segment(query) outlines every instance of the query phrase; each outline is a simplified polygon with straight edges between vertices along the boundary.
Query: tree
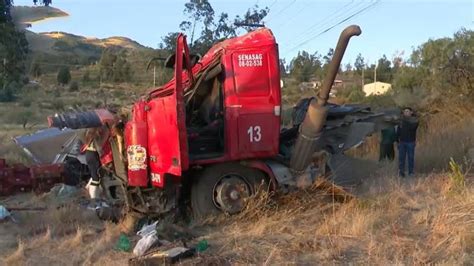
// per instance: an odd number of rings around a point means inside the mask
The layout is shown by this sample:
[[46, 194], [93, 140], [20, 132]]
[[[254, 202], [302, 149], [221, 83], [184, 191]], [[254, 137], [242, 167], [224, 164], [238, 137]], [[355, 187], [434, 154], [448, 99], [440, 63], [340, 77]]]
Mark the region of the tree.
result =
[[18, 84], [25, 72], [25, 66], [24, 62], [28, 51], [28, 44], [24, 34], [22, 31], [18, 31], [12, 21], [10, 13], [10, 9], [12, 5], [12, 0], [0, 0], [0, 80], [0, 94], [3, 95], [1, 99], [12, 99], [19, 86], [14, 86], [10, 84]]
[[[269, 11], [268, 7], [261, 9], [258, 8], [258, 5], [256, 5], [252, 8], [248, 9], [246, 13], [244, 14], [243, 18], [237, 15], [235, 19], [235, 24], [260, 24], [264, 18], [268, 15]], [[255, 27], [253, 26], [242, 26], [242, 28], [249, 32], [255, 29]]]
[[45, 5], [43, 6], [48, 6], [52, 4], [52, 0], [45, 0], [37, 1], [39, 0], [33, 0], [34, 5], [35, 5], [39, 4], [37, 3], [40, 2], [40, 4]]
[[362, 70], [365, 66], [365, 60], [360, 53], [359, 53], [356, 58], [354, 65], [355, 68], [357, 73], [360, 75], [362, 75]]
[[352, 72], [353, 68], [351, 64], [349, 63], [348, 62], [345, 66], [345, 71], [350, 72]]
[[12, 21], [10, 11], [11, 5], [12, 7], [12, 1], [10, 0], [0, 0], [0, 23], [11, 23]]
[[[247, 32], [252, 30], [256, 27], [244, 26], [236, 26], [235, 23], [261, 23], [262, 19], [268, 14], [269, 8], [259, 9], [257, 5], [250, 9], [241, 17], [236, 15], [233, 25], [227, 13], [222, 13], [216, 16], [214, 9], [208, 0], [190, 0], [185, 5], [184, 13], [188, 18], [179, 25], [181, 30], [190, 34], [190, 48], [193, 52], [203, 54], [209, 50], [215, 43], [230, 37], [235, 37], [239, 28], [244, 28]], [[174, 49], [177, 33], [173, 32], [166, 35], [159, 46], [164, 49], [172, 50]]]
[[290, 69], [290, 75], [300, 82], [305, 82], [309, 81], [311, 77], [321, 76], [321, 64], [320, 55], [317, 54], [319, 53], [311, 54], [305, 51], [297, 53], [299, 54], [291, 61], [289, 69]]
[[407, 90], [419, 89], [424, 91], [428, 94], [434, 93], [444, 95], [448, 98], [454, 95], [474, 96], [473, 80], [474, 66], [474, 30], [461, 29], [454, 34], [452, 38], [444, 38], [433, 40], [429, 40], [421, 45], [411, 53], [410, 59], [407, 65], [400, 68], [395, 75], [394, 80], [394, 88], [397, 90]]
[[70, 71], [68, 67], [62, 67], [59, 71], [57, 75], [57, 78], [58, 84], [63, 85], [67, 85], [71, 80], [71, 76]]
[[392, 74], [391, 61], [387, 59], [386, 55], [384, 55], [378, 60], [377, 69], [377, 81], [379, 81], [391, 83], [392, 81]]
[[121, 51], [117, 51], [111, 48], [108, 48], [103, 51], [99, 65], [100, 65], [100, 74], [103, 79], [107, 81], [120, 82], [126, 82], [131, 80], [131, 67], [127, 59], [127, 55], [125, 50]]
[[279, 66], [280, 72], [280, 76], [283, 77], [287, 76], [287, 68], [285, 59], [279, 59]]
[[[327, 51], [329, 52], [323, 57], [324, 63], [322, 68], [322, 72], [323, 76], [326, 76], [329, 68], [329, 65], [332, 60], [334, 54], [334, 50], [335, 49], [331, 48]], [[339, 65], [338, 73], [342, 71], [340, 66]]]

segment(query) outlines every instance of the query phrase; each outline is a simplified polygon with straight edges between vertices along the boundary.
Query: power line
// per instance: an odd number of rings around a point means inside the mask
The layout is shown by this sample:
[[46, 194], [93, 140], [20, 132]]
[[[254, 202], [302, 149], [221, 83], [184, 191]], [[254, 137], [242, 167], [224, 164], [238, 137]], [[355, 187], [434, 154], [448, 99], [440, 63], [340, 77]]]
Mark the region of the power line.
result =
[[[307, 7], [303, 2], [303, 7], [299, 9], [296, 13], [297, 14], [292, 16], [288, 19], [287, 20], [283, 20], [283, 22], [278, 25], [275, 26], [275, 28], [280, 28], [285, 25], [286, 25], [291, 22], [294, 21], [294, 20], [300, 12], [304, 10], [304, 9], [308, 9], [308, 5]], [[314, 2], [313, 3], [314, 5]]]
[[287, 53], [293, 51], [298, 48], [313, 40], [318, 37], [334, 28], [335, 27], [343, 23], [360, 14], [364, 12], [370, 8], [374, 6], [380, 2], [380, 0], [376, 0], [375, 2], [363, 8], [349, 16], [331, 26], [317, 34], [317, 35], [311, 37], [305, 41], [294, 47], [286, 52]]
[[356, 6], [349, 7], [353, 2], [354, 4], [354, 0], [352, 0], [352, 1], [346, 4], [334, 12], [320, 20], [314, 24], [309, 27], [295, 38], [292, 39], [296, 41], [296, 42], [300, 42], [305, 39], [308, 35], [311, 35], [317, 32], [330, 23], [334, 21], [336, 21], [350, 13], [352, 13], [353, 9], [359, 6], [359, 4], [363, 2], [362, 1], [355, 5]]
[[275, 1], [269, 6], [269, 10], [270, 9], [276, 4], [277, 0], [273, 0]]
[[277, 13], [267, 21], [264, 21], [267, 23], [271, 21], [272, 20], [274, 20], [272, 19], [279, 16], [277, 15], [279, 15], [284, 11], [293, 5], [296, 1], [297, 0], [293, 0], [293, 1], [288, 4], [288, 5], [283, 8]]

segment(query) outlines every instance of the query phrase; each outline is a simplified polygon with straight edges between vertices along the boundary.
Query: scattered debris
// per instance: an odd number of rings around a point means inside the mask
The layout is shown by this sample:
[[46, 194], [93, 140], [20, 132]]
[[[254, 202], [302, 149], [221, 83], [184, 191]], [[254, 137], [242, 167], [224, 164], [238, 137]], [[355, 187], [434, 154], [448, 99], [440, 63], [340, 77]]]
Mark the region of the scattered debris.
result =
[[110, 221], [114, 223], [118, 223], [123, 214], [120, 208], [112, 207], [104, 207], [96, 209], [96, 213], [99, 218], [100, 219], [104, 221]]
[[10, 212], [4, 207], [5, 206], [0, 205], [0, 221], [5, 219], [11, 216]]
[[158, 223], [158, 221], [157, 221], [153, 223], [148, 225], [145, 224], [136, 234], [143, 237], [148, 235], [153, 232], [156, 232], [156, 228]]
[[195, 248], [196, 252], [201, 253], [208, 249], [209, 246], [207, 240], [204, 239], [204, 240], [199, 241]]
[[129, 238], [123, 233], [121, 233], [118, 241], [116, 245], [115, 244], [115, 249], [121, 251], [126, 252], [130, 252], [131, 248], [131, 244]]
[[44, 211], [48, 209], [45, 207], [6, 207], [7, 210], [12, 211]]
[[164, 251], [157, 251], [152, 253], [145, 256], [132, 258], [129, 261], [129, 265], [149, 265], [168, 264], [172, 264], [180, 261], [180, 260], [194, 256], [196, 254], [196, 250], [193, 248], [179, 247], [175, 247]]
[[75, 196], [79, 189], [76, 187], [63, 184], [57, 184], [51, 189], [49, 193], [55, 196], [56, 198], [61, 199], [69, 198]]
[[148, 232], [148, 234], [143, 236], [138, 242], [135, 247], [133, 251], [133, 254], [137, 256], [141, 256], [151, 248], [154, 244], [158, 242], [158, 238], [156, 230], [151, 230], [153, 231]]

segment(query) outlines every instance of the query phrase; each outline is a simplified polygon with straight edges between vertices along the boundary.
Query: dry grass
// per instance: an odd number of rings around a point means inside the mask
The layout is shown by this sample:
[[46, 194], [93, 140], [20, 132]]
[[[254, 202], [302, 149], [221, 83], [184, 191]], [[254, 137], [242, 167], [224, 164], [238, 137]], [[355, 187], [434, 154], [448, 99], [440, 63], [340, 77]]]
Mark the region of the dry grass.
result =
[[48, 210], [47, 212], [31, 216], [21, 217], [21, 228], [15, 225], [11, 225], [12, 229], [17, 230], [19, 235], [18, 247], [4, 257], [3, 262], [7, 265], [82, 265], [103, 264], [126, 265], [127, 261], [128, 255], [114, 251], [113, 248], [120, 232], [120, 225], [100, 222], [94, 212], [70, 206], [66, 206], [59, 209]]
[[[418, 136], [415, 154], [415, 171], [427, 174], [434, 171], [437, 172], [448, 170], [450, 158], [454, 158], [457, 161], [473, 160], [468, 155], [469, 149], [474, 148], [474, 111], [471, 104], [467, 104], [452, 105], [441, 108], [444, 112], [428, 113], [421, 115], [420, 120], [420, 126], [417, 134]], [[350, 151], [353, 156], [374, 160], [378, 160], [379, 150], [379, 134], [375, 134], [366, 140], [364, 144], [357, 148]]]
[[[334, 200], [330, 192], [313, 189], [301, 190], [285, 195], [269, 195], [265, 193], [258, 193], [244, 211], [237, 215], [210, 221], [208, 225], [195, 228], [211, 245], [207, 252], [187, 262], [202, 264], [262, 264], [266, 265], [295, 264], [368, 264], [373, 265], [412, 264], [472, 264], [474, 257], [474, 178], [463, 171], [448, 172], [450, 158], [461, 164], [468, 148], [474, 147], [472, 136], [474, 121], [466, 115], [448, 114], [422, 117], [422, 122], [431, 126], [421, 126], [416, 155], [417, 169], [422, 175], [409, 179], [400, 179], [393, 176], [396, 171], [396, 164], [384, 164], [368, 178], [356, 192], [358, 197], [342, 202]], [[48, 211], [39, 213], [24, 213], [19, 218], [20, 224], [0, 223], [0, 255], [4, 258], [2, 262], [7, 265], [126, 265], [131, 254], [114, 251], [113, 247], [121, 231], [129, 231], [132, 224], [129, 219], [118, 225], [100, 222], [93, 212], [85, 211], [72, 204], [60, 206], [44, 197], [27, 197], [22, 200], [22, 206], [49, 206]], [[376, 158], [378, 151], [377, 139], [373, 137], [361, 148], [366, 157]]]
[[330, 197], [319, 192], [309, 190], [286, 196], [278, 197], [278, 205], [269, 208], [264, 197], [243, 214], [235, 217], [207, 236], [213, 245], [212, 253], [225, 258], [230, 262], [240, 264], [308, 264], [316, 262], [324, 264], [354, 263], [383, 265], [387, 264], [466, 263], [474, 259], [474, 214], [471, 209], [474, 205], [473, 186], [469, 185], [462, 194], [453, 195], [447, 192], [451, 181], [444, 175], [433, 175], [411, 180], [402, 180], [391, 177], [376, 178], [365, 185], [373, 188], [360, 197], [345, 203], [333, 202]]

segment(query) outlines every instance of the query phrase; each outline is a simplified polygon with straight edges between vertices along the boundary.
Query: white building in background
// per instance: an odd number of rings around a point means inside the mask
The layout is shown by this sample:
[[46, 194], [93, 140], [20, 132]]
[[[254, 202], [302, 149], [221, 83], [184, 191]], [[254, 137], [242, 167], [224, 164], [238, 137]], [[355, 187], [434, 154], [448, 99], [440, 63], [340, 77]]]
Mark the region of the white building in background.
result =
[[386, 93], [390, 90], [391, 90], [392, 85], [388, 83], [380, 82], [377, 81], [377, 82], [364, 85], [363, 90], [366, 96], [375, 95], [382, 95]]

